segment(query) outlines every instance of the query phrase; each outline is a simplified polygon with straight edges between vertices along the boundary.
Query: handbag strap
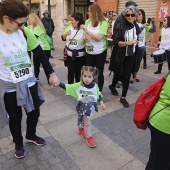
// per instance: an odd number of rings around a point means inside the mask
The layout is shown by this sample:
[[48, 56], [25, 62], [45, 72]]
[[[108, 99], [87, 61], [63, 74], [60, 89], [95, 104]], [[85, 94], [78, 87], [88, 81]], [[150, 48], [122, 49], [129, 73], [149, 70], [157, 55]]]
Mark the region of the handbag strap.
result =
[[72, 41], [75, 37], [77, 34], [79, 30], [80, 29], [78, 29], [72, 39], [71, 39], [69, 44], [68, 45], [68, 49]]
[[158, 113], [162, 111], [168, 107], [169, 105], [170, 107], [170, 103], [168, 104], [163, 108], [152, 115], [148, 120], [148, 121], [152, 118]]

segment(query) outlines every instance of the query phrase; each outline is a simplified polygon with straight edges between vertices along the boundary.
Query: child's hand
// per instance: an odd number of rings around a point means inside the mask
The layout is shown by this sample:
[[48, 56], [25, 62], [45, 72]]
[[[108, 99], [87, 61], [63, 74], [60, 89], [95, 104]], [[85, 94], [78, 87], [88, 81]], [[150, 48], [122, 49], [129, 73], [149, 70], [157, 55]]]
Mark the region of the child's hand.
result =
[[102, 102], [104, 101], [100, 101], [101, 108], [104, 110], [106, 109], [106, 107], [104, 103]]

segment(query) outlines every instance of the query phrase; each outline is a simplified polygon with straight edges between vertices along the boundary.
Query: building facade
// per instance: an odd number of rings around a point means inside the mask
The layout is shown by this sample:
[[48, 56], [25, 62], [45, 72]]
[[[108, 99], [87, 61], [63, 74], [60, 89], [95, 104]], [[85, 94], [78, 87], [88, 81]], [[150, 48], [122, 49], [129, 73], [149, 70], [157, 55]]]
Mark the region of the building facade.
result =
[[[85, 19], [87, 19], [87, 14], [88, 6], [94, 2], [96, 2], [101, 6], [102, 12], [113, 12], [111, 11], [118, 12], [119, 15], [124, 8], [125, 8], [125, 4], [128, 0], [50, 0], [51, 8], [51, 16], [54, 21], [56, 28], [54, 35], [54, 40], [60, 37], [64, 29], [63, 23], [62, 20], [63, 18], [67, 18], [67, 15], [71, 14], [74, 12], [79, 12], [83, 13]], [[152, 40], [151, 44], [157, 43], [159, 38], [160, 30], [163, 20], [163, 19], [166, 15], [170, 15], [170, 0], [134, 0], [138, 5], [139, 10], [140, 9], [144, 9], [146, 13], [146, 18], [150, 18], [154, 17], [156, 21], [157, 31], [157, 32], [152, 35], [151, 40]], [[41, 17], [44, 10], [48, 9], [48, 0], [31, 0], [31, 12], [34, 12]], [[29, 0], [23, 0], [23, 1], [28, 7], [29, 3]]]

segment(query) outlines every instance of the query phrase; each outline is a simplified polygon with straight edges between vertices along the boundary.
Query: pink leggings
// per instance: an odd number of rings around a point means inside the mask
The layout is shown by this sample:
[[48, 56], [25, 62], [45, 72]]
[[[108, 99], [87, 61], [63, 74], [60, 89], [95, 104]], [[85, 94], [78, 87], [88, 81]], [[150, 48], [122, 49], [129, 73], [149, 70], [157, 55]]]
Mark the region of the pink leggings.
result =
[[90, 118], [87, 118], [84, 114], [83, 119], [82, 123], [78, 126], [81, 128], [84, 128], [85, 134], [86, 132], [86, 136], [87, 138], [91, 137], [91, 133], [90, 126], [91, 125]]

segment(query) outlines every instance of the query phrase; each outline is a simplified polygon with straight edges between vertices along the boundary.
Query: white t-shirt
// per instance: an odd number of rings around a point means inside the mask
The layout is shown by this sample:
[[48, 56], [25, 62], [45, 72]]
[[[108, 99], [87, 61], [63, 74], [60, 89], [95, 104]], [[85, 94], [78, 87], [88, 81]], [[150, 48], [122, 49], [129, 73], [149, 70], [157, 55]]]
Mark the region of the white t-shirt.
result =
[[[126, 30], [125, 33], [125, 41], [128, 42], [132, 41], [133, 40], [137, 40], [136, 30], [135, 26], [129, 30]], [[136, 43], [135, 45], [134, 43], [133, 50], [133, 54], [135, 51]]]
[[[145, 46], [145, 38], [146, 30], [145, 27], [139, 35], [139, 38], [138, 47], [142, 47]], [[137, 23], [140, 28], [143, 26], [141, 23]]]
[[112, 36], [113, 34], [113, 30], [115, 21], [112, 21]]
[[[0, 71], [0, 79], [5, 81], [12, 82], [13, 82], [11, 71], [20, 67], [21, 68], [25, 68], [29, 65], [30, 68], [33, 73], [33, 71], [32, 64], [27, 51], [27, 44], [26, 39], [25, 39], [21, 30], [18, 30], [18, 31], [11, 34], [6, 34], [0, 30]], [[20, 69], [21, 72], [18, 72], [17, 74], [20, 78], [26, 74], [26, 73], [24, 70]]]
[[170, 28], [165, 28], [163, 27], [162, 29], [161, 40], [159, 48], [161, 48], [166, 49], [164, 50], [170, 49]]
[[107, 21], [103, 21], [98, 24], [98, 26], [94, 27], [93, 27], [90, 19], [89, 19], [87, 20], [86, 20], [85, 24], [88, 30], [89, 31], [93, 33], [93, 34], [97, 34], [100, 33], [104, 34], [104, 38], [100, 41], [98, 42], [94, 40], [89, 36], [89, 42], [86, 42], [86, 52], [93, 55], [99, 54], [106, 50], [107, 48], [107, 39], [106, 34], [107, 36], [108, 25]]
[[[85, 43], [83, 39], [83, 30], [81, 29], [77, 32], [77, 31], [77, 30], [72, 27], [71, 26], [68, 30], [67, 28], [67, 32], [69, 29], [71, 32], [71, 34], [66, 37], [66, 44], [67, 48], [68, 46], [69, 45], [69, 49], [76, 49], [76, 50], [85, 48]], [[81, 57], [85, 55], [85, 52], [78, 52], [79, 54], [80, 55], [75, 57]], [[72, 56], [72, 52], [68, 50], [67, 49], [67, 54], [68, 56]], [[69, 44], [70, 43], [70, 42], [73, 37], [75, 38], [72, 40], [72, 41], [70, 45]], [[76, 34], [76, 36], [74, 35]], [[76, 33], [78, 34], [75, 33], [78, 32]]]

